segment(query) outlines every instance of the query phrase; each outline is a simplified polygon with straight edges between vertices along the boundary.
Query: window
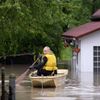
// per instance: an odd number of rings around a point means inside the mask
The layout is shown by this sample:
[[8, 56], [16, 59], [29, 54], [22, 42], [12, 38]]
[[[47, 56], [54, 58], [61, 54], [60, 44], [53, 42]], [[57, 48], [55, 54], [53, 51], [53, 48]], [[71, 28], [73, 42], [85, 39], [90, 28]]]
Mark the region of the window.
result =
[[94, 46], [93, 49], [93, 62], [94, 68], [100, 68], [100, 46]]

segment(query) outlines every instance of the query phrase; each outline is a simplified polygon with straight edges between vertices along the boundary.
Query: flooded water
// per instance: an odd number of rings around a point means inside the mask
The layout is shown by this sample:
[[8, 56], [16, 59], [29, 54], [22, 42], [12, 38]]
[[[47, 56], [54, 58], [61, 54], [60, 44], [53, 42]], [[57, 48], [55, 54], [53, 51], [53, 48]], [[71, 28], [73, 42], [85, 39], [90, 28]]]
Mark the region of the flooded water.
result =
[[[93, 73], [80, 73], [75, 70], [71, 71], [70, 71], [68, 76], [66, 80], [65, 81], [66, 84], [64, 86], [56, 88], [33, 88], [27, 76], [27, 79], [23, 81], [21, 85], [16, 86], [16, 100], [53, 100], [51, 99], [58, 100], [66, 100], [64, 99], [69, 100], [100, 100], [100, 72], [98, 71], [97, 71]], [[6, 73], [6, 81], [8, 80], [10, 73], [15, 73], [17, 77], [23, 73], [28, 67], [28, 65], [13, 65], [11, 66], [5, 66], [6, 70], [5, 69]]]

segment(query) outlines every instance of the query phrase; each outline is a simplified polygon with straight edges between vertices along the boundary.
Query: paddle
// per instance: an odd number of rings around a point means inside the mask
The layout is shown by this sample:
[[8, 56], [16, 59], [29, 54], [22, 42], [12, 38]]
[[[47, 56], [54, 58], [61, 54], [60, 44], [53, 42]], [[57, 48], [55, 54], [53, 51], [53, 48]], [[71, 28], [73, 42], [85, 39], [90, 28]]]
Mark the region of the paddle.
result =
[[24, 80], [26, 76], [30, 73], [30, 68], [32, 68], [37, 61], [38, 61], [40, 57], [38, 58], [37, 58], [35, 62], [30, 66], [29, 67], [29, 68], [16, 79], [16, 84], [20, 84], [22, 81], [23, 80]]

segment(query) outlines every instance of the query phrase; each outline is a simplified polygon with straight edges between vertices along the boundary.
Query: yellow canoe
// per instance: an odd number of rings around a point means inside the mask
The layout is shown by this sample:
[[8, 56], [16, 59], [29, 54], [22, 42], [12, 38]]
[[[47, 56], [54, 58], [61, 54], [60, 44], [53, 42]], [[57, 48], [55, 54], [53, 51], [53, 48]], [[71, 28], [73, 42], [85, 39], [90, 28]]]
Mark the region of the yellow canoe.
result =
[[58, 69], [58, 74], [53, 76], [36, 76], [36, 71], [30, 73], [29, 76], [30, 79], [33, 87], [56, 87], [61, 86], [65, 84], [65, 80], [66, 80], [68, 74], [68, 70], [66, 69]]

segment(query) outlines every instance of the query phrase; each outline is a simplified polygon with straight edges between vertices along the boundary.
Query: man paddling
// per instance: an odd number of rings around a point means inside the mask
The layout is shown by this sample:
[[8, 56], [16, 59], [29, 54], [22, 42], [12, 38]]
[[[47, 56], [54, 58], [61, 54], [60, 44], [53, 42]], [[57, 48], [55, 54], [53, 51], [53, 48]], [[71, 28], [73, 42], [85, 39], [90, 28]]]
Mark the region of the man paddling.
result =
[[45, 46], [47, 47], [44, 47], [43, 51], [43, 55], [41, 59], [40, 63], [38, 63], [38, 64], [33, 66], [28, 69], [32, 70], [30, 69], [36, 69], [37, 71], [37, 75], [39, 76], [43, 75], [44, 76], [54, 75], [57, 74], [57, 70], [58, 68], [57, 67], [56, 58], [54, 54], [50, 48], [51, 47]]

